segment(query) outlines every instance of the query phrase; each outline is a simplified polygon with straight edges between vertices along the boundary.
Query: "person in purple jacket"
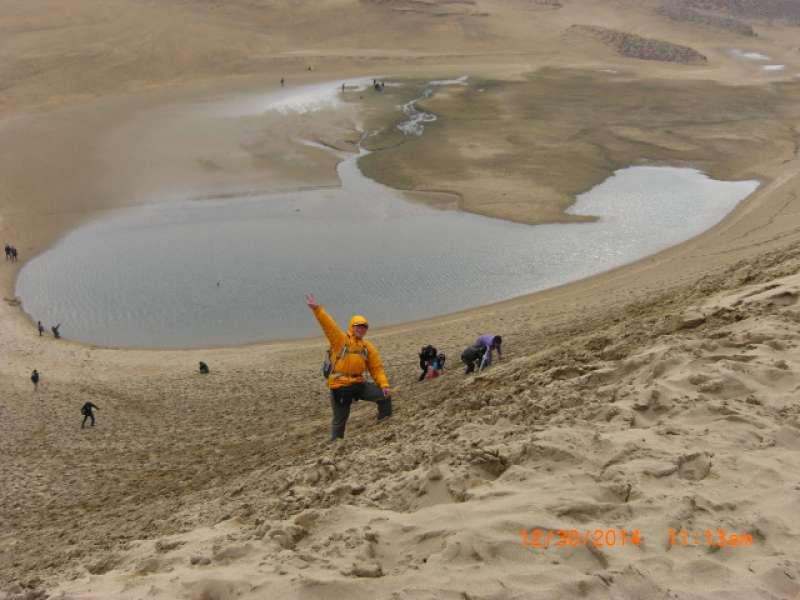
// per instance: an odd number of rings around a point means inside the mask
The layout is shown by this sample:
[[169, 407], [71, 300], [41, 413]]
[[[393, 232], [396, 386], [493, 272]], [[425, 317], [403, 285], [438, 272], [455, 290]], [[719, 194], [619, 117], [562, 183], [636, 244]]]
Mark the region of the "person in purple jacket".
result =
[[502, 343], [502, 337], [498, 335], [484, 335], [477, 338], [476, 342], [462, 352], [461, 358], [466, 366], [465, 375], [474, 372], [476, 368], [480, 371], [490, 365], [492, 360], [492, 352], [496, 349], [499, 361], [502, 357], [501, 345]]

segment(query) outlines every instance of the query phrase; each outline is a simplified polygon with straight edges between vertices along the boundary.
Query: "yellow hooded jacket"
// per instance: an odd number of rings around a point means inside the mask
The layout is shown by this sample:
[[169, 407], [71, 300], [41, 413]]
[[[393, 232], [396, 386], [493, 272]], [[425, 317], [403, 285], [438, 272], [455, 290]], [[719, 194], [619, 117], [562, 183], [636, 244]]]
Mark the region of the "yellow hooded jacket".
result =
[[[389, 384], [378, 351], [372, 343], [366, 340], [356, 338], [353, 331], [353, 323], [367, 323], [367, 319], [360, 315], [354, 315], [350, 320], [346, 335], [322, 306], [317, 306], [313, 311], [331, 345], [331, 360], [333, 364], [333, 368], [328, 380], [329, 389], [336, 389], [365, 381], [364, 372], [368, 370], [376, 384], [381, 388], [388, 388]], [[344, 345], [349, 349], [340, 359]], [[364, 351], [366, 347], [367, 357], [364, 361]]]

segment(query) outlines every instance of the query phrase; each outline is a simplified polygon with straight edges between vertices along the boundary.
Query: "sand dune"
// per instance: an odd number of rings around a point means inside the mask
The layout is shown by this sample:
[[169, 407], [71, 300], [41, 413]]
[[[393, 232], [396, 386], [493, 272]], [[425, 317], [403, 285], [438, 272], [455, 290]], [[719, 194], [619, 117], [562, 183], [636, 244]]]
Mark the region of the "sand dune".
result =
[[[796, 598], [800, 593], [800, 531], [795, 523], [800, 485], [799, 333], [800, 259], [796, 121], [776, 111], [765, 134], [733, 104], [725, 104], [726, 120], [707, 126], [700, 137], [722, 146], [755, 140], [762, 145], [749, 162], [730, 162], [731, 172], [757, 174], [764, 185], [721, 224], [694, 240], [615, 271], [532, 296], [424, 322], [371, 330], [395, 390], [396, 415], [377, 426], [371, 406], [356, 406], [344, 443], [328, 444], [329, 404], [317, 367], [325, 344], [319, 339], [211, 350], [155, 351], [96, 348], [39, 336], [12, 296], [16, 265], [0, 264], [5, 301], [0, 306], [0, 600], [137, 598], [215, 600], [242, 598], [354, 599], [657, 598]], [[474, 72], [489, 81], [521, 81], [542, 67], [612, 70], [632, 80], [711, 81], [740, 86], [768, 97], [791, 98], [794, 82], [767, 83], [764, 75], [731, 54], [743, 38], [734, 31], [685, 23], [659, 14], [659, 2], [405, 2], [103, 2], [5, 3], [0, 18], [4, 39], [0, 174], [0, 233], [29, 259], [77, 223], [142, 199], [134, 185], [151, 173], [154, 182], [169, 182], [170, 164], [181, 164], [180, 178], [224, 186], [236, 179], [223, 160], [168, 162], [196, 144], [166, 135], [150, 155], [136, 119], [179, 101], [203, 99], [223, 88], [264, 89], [285, 75], [292, 85], [379, 73], [448, 78]], [[348, 118], [306, 115], [268, 124], [275, 140], [252, 142], [246, 184], [281, 173], [280, 186], [331, 182], [334, 156], [309, 149], [309, 168], [286, 172], [279, 150], [295, 136], [351, 151], [356, 127]], [[564, 33], [579, 23], [694, 47], [709, 63], [692, 66], [622, 58]], [[745, 48], [797, 69], [795, 30], [781, 22], [764, 22], [781, 4], [773, 1], [760, 13], [748, 4], [730, 12], [758, 33]], [[506, 358], [478, 376], [463, 376], [456, 359], [464, 345], [487, 330], [504, 333]], [[451, 367], [437, 380], [416, 384], [416, 349], [428, 341], [447, 351]], [[702, 148], [673, 128], [657, 130], [654, 144], [675, 153]], [[606, 124], [614, 136], [645, 147], [649, 130], [622, 121]], [[249, 114], [232, 129], [213, 132], [221, 147], [235, 147]], [[81, 429], [79, 408], [87, 399], [99, 406], [96, 427]], [[729, 14], [717, 1], [689, 8]], [[27, 378], [34, 367], [43, 375], [37, 392]], [[194, 372], [199, 359], [211, 364], [208, 377]], [[521, 194], [531, 182], [521, 178], [512, 191]], [[130, 158], [130, 173], [114, 170]]]
[[[794, 514], [800, 471], [791, 457], [800, 447], [800, 419], [794, 397], [798, 388], [797, 313], [800, 279], [792, 273], [800, 264], [800, 247], [762, 259], [757, 283], [728, 289], [727, 284], [745, 265], [738, 265], [710, 281], [683, 289], [684, 301], [677, 312], [643, 311], [635, 323], [623, 322], [585, 336], [583, 343], [558, 344], [528, 356], [516, 356], [478, 377], [464, 378], [456, 372], [404, 393], [402, 408], [393, 424], [369, 426], [362, 406], [351, 438], [334, 447], [311, 443], [278, 456], [266, 451], [248, 470], [206, 483], [196, 492], [174, 489], [182, 474], [159, 469], [159, 454], [139, 465], [139, 484], [165, 478], [163, 502], [175, 502], [168, 516], [151, 503], [140, 516], [129, 504], [122, 509], [148, 534], [105, 549], [85, 545], [107, 525], [87, 514], [65, 541], [81, 559], [73, 581], [45, 589], [56, 598], [118, 597], [259, 598], [265, 593], [294, 598], [605, 597], [794, 597], [798, 592]], [[258, 420], [243, 412], [234, 420], [221, 414], [218, 445], [195, 449], [201, 455], [249, 438], [235, 422]], [[713, 531], [716, 545], [675, 543], [670, 546], [669, 530]], [[185, 449], [203, 430], [172, 426], [171, 448]], [[97, 449], [85, 449], [99, 464], [87, 470], [99, 477], [119, 477], [119, 467], [104, 463]], [[562, 542], [558, 530], [588, 532], [604, 545]], [[100, 428], [77, 441], [59, 440], [74, 450], [117, 426], [101, 421]], [[554, 535], [548, 547], [536, 547], [520, 533], [537, 530]], [[139, 423], [139, 435], [116, 433], [124, 439], [147, 438], [158, 423]], [[18, 480], [42, 463], [30, 456], [14, 478]], [[623, 544], [621, 532], [639, 531], [640, 540]], [[185, 410], [184, 423], [199, 409]]]

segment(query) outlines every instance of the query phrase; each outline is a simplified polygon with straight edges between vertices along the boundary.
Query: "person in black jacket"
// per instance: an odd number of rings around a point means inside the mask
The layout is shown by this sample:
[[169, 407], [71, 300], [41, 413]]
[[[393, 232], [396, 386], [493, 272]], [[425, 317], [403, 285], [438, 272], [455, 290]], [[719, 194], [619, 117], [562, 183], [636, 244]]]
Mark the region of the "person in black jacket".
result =
[[421, 348], [419, 355], [419, 365], [422, 372], [419, 377], [418, 381], [422, 381], [426, 376], [428, 369], [437, 358], [437, 349], [431, 345], [428, 345]]
[[81, 427], [82, 429], [85, 426], [87, 419], [91, 419], [90, 426], [94, 427], [95, 423], [95, 418], [93, 413], [93, 409], [99, 410], [99, 408], [91, 402], [87, 402], [81, 407], [81, 412], [84, 417]]
[[34, 387], [34, 391], [38, 391], [38, 384], [40, 380], [40, 375], [38, 371], [39, 370], [34, 369], [32, 373], [30, 378], [32, 382]]

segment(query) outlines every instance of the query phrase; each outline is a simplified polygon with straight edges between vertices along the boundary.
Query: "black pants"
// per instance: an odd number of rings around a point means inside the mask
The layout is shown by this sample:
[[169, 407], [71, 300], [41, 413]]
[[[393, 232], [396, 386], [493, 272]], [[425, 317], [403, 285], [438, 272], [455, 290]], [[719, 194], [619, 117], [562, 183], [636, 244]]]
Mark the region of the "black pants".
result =
[[422, 369], [422, 373], [419, 377], [418, 381], [423, 381], [427, 373], [428, 369], [428, 363], [426, 362], [420, 362], [420, 368]]
[[84, 415], [84, 418], [81, 426], [83, 429], [86, 423], [87, 419], [91, 419], [90, 427], [95, 425], [95, 418], [93, 414], [89, 413]]
[[379, 421], [390, 416], [392, 412], [391, 398], [384, 398], [382, 390], [374, 383], [363, 382], [340, 388], [331, 390], [331, 403], [333, 415], [332, 419], [331, 434], [332, 439], [343, 438], [347, 421], [349, 417], [352, 402], [359, 400], [365, 400], [377, 402], [378, 413], [377, 417]]
[[466, 366], [466, 373], [472, 373], [478, 365], [486, 350], [483, 346], [470, 346], [462, 352], [461, 357], [462, 362], [464, 362]]

